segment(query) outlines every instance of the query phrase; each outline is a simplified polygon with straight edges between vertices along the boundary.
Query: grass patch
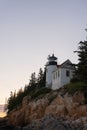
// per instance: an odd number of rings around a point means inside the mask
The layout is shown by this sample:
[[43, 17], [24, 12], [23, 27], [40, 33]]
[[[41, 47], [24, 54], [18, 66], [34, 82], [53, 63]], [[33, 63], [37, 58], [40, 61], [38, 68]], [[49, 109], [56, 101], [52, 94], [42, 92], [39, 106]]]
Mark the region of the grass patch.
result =
[[66, 90], [68, 93], [73, 95], [76, 91], [84, 91], [84, 83], [82, 82], [75, 82], [65, 85]]
[[31, 97], [32, 99], [36, 99], [42, 96], [43, 96], [48, 93], [52, 91], [51, 89], [46, 88], [42, 88], [38, 90], [34, 93], [33, 93]]
[[85, 101], [84, 99], [84, 104], [87, 104], [87, 83], [81, 82], [75, 82], [65, 85], [66, 90], [69, 94], [73, 95], [75, 92], [80, 91], [84, 93]]

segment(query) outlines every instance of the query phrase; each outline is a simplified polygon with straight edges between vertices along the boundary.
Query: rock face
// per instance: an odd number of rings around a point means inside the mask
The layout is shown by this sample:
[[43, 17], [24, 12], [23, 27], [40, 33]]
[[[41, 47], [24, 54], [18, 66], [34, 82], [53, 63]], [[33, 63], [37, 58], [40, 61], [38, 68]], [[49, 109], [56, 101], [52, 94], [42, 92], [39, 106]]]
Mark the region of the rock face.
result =
[[70, 120], [71, 121], [67, 121], [63, 118], [59, 118], [55, 116], [51, 115], [47, 115], [45, 116], [41, 119], [32, 121], [31, 124], [29, 124], [23, 127], [19, 126], [14, 126], [8, 125], [8, 121], [9, 120], [5, 119], [0, 120], [0, 130], [87, 130], [87, 124], [84, 123], [83, 125], [83, 122], [80, 120], [87, 120], [87, 117], [80, 119], [72, 121]]
[[83, 104], [84, 102], [84, 96], [83, 94], [79, 92], [80, 93], [76, 93], [72, 96], [68, 96], [70, 95], [66, 94], [62, 97], [61, 95], [57, 95], [57, 96], [50, 105], [48, 105], [45, 111], [45, 114], [50, 114], [50, 113], [54, 115], [57, 115], [59, 117], [65, 117], [69, 119], [71, 118], [76, 119], [82, 116], [86, 116], [87, 114], [87, 106]]
[[6, 118], [0, 118], [0, 130], [13, 130], [14, 127], [13, 126], [8, 124], [8, 119]]
[[[70, 127], [71, 127], [70, 125], [66, 126], [67, 125], [61, 125], [60, 121], [58, 124], [58, 120], [57, 118], [62, 118], [68, 120], [76, 120], [80, 122], [84, 122], [82, 123], [85, 124], [87, 123], [87, 118], [85, 118], [87, 115], [87, 106], [85, 105], [84, 104], [84, 94], [80, 92], [76, 93], [72, 96], [68, 95], [67, 93], [63, 95], [60, 93], [56, 91], [52, 92], [49, 92], [51, 93], [47, 94], [42, 98], [40, 98], [36, 100], [31, 100], [30, 96], [29, 98], [28, 96], [23, 99], [22, 106], [13, 111], [9, 113], [8, 117], [9, 119], [9, 123], [15, 126], [22, 126], [22, 127], [35, 121], [37, 122], [36, 124], [37, 126], [39, 120], [40, 128], [34, 130], [53, 130], [55, 126], [55, 130], [58, 129], [62, 130], [66, 130], [66, 127], [69, 127], [69, 130], [71, 130]], [[53, 120], [51, 121], [49, 120], [47, 125], [47, 116], [49, 117], [49, 114], [50, 115], [54, 116], [50, 118]], [[50, 125], [51, 123], [52, 128], [44, 127], [48, 125], [48, 124]], [[22, 130], [31, 130], [33, 129], [29, 129], [25, 128]], [[41, 119], [44, 124], [42, 125], [40, 121]], [[44, 120], [46, 119], [46, 123]], [[43, 125], [43, 129], [41, 129], [42, 127]], [[55, 118], [57, 119], [53, 118], [54, 117], [57, 117]], [[72, 129], [74, 130], [73, 127]], [[45, 116], [46, 118], [44, 118]], [[83, 117], [83, 121], [82, 119]], [[80, 130], [79, 128], [78, 130]], [[78, 120], [79, 119], [81, 120]], [[56, 121], [53, 121], [54, 120]]]
[[76, 121], [67, 121], [63, 118], [58, 118], [52, 115], [48, 115], [39, 120], [32, 121], [31, 124], [28, 125], [24, 127], [15, 127], [14, 130], [87, 130], [87, 125], [84, 124], [83, 126], [82, 122]]

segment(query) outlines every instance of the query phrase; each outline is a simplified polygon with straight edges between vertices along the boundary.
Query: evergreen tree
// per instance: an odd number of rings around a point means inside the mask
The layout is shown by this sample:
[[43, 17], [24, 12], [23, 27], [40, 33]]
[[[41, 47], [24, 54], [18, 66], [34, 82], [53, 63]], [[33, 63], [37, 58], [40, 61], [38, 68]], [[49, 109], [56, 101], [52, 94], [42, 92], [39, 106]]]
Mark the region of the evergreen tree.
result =
[[42, 69], [43, 68], [40, 68], [37, 80], [38, 88], [44, 87], [44, 81], [45, 83], [44, 78], [44, 73]]
[[46, 68], [44, 68], [43, 80], [43, 85], [45, 88], [46, 82]]
[[15, 90], [14, 94], [12, 91], [8, 100], [7, 107], [6, 109], [8, 110], [8, 113], [15, 108], [17, 108], [18, 105], [21, 105], [22, 101], [24, 97], [25, 96], [30, 95], [32, 97], [33, 96], [34, 98], [37, 94], [38, 97], [38, 95], [37, 91], [39, 91], [39, 89], [45, 86], [46, 73], [45, 69], [43, 72], [42, 68], [40, 68], [38, 76], [38, 78], [36, 78], [36, 73], [35, 72], [31, 74], [31, 76], [30, 81], [28, 85], [25, 85], [25, 87], [23, 91], [21, 87], [17, 93], [16, 92]]
[[78, 57], [80, 57], [78, 59], [79, 61], [77, 65], [77, 68], [75, 74], [76, 72], [77, 77], [80, 81], [87, 82], [87, 41], [82, 42], [82, 40], [79, 44], [78, 49], [77, 51], [74, 51], [78, 53]]
[[7, 106], [8, 112], [12, 110], [13, 110], [13, 109], [15, 105], [15, 93], [14, 95], [12, 91], [11, 90], [10, 96], [8, 100], [8, 105]]
[[29, 83], [29, 87], [35, 88], [37, 86], [37, 82], [36, 73], [35, 72], [31, 74], [31, 78]]

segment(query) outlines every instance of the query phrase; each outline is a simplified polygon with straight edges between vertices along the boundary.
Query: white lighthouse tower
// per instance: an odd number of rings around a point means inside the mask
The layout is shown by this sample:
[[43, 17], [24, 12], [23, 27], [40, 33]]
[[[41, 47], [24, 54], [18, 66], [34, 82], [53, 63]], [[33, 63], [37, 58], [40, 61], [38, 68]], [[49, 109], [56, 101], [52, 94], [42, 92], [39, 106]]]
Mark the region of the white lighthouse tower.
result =
[[52, 76], [53, 70], [54, 72], [57, 68], [57, 57], [53, 56], [55, 55], [53, 53], [51, 57], [50, 54], [47, 59], [48, 59], [48, 61], [46, 65], [46, 87], [47, 87], [51, 88], [52, 86]]

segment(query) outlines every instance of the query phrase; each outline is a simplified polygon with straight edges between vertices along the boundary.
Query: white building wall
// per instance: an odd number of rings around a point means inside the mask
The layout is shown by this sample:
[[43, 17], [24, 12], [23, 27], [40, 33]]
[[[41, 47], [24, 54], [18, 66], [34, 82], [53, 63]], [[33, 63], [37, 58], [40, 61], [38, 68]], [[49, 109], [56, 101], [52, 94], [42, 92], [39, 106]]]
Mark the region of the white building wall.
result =
[[[73, 76], [73, 72], [72, 69], [62, 68], [61, 71], [61, 86], [65, 86], [63, 85], [70, 83], [70, 79], [71, 80]], [[67, 71], [69, 72], [69, 76], [66, 75]]]
[[53, 72], [52, 77], [52, 89], [55, 90], [60, 88], [61, 86], [61, 69], [57, 69], [57, 71]]
[[48, 87], [52, 88], [52, 75], [53, 71], [57, 69], [57, 66], [55, 65], [48, 65], [46, 68], [46, 87]]
[[62, 68], [61, 71], [61, 86], [65, 86], [64, 85], [69, 83], [70, 81], [70, 77], [69, 76], [67, 77], [66, 75], [66, 71], [70, 71], [67, 69], [67, 70], [64, 68]]
[[[52, 88], [53, 90], [58, 89], [66, 84], [70, 83], [71, 78], [72, 80], [73, 74], [73, 70], [71, 69], [61, 68], [60, 67], [57, 71], [53, 72], [52, 77]], [[66, 71], [70, 72], [69, 73], [69, 76], [66, 75]], [[57, 72], [57, 77], [56, 75]], [[58, 73], [59, 73], [59, 74], [58, 75]]]

